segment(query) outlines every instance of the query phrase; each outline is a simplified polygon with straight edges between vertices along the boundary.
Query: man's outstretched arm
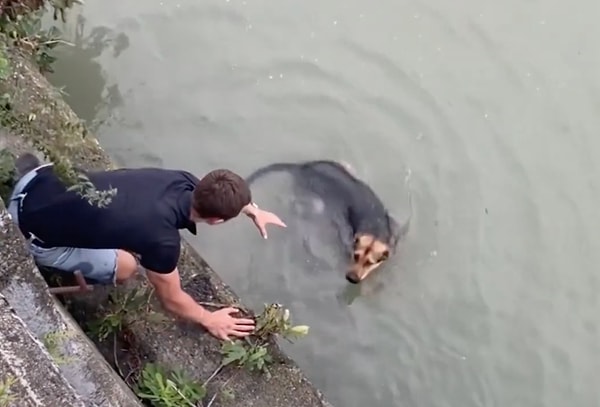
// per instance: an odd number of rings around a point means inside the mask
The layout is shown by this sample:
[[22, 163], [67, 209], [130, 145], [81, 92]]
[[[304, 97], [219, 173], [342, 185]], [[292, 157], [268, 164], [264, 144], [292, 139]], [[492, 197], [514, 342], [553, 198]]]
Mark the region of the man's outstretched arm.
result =
[[276, 225], [282, 227], [286, 227], [286, 224], [275, 214], [258, 208], [256, 204], [252, 202], [244, 207], [241, 212], [250, 218], [258, 229], [262, 237], [266, 239], [267, 237], [266, 225], [271, 224]]
[[247, 336], [254, 330], [255, 326], [254, 321], [250, 319], [238, 318], [231, 317], [231, 314], [239, 311], [234, 308], [227, 308], [212, 312], [207, 310], [201, 306], [188, 294], [182, 289], [178, 270], [176, 268], [170, 273], [159, 273], [148, 270], [146, 272], [149, 281], [154, 287], [158, 298], [164, 308], [168, 311], [180, 317], [199, 324], [206, 328], [213, 336], [226, 341], [230, 336], [243, 337]]

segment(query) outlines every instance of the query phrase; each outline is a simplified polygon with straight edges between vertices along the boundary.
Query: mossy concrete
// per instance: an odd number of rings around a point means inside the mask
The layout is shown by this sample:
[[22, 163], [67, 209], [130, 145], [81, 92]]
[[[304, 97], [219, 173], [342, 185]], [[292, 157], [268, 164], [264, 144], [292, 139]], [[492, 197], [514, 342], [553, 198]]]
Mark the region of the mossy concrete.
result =
[[86, 407], [86, 405], [73, 388], [65, 379], [52, 359], [40, 341], [33, 337], [22, 319], [18, 317], [5, 298], [0, 295], [0, 395], [0, 405], [7, 407], [36, 407], [59, 406]]
[[[101, 407], [132, 407], [141, 406], [137, 398], [114, 371], [87, 336], [64, 308], [47, 290], [47, 284], [41, 276], [25, 247], [25, 240], [12, 222], [4, 207], [4, 203], [0, 199], [0, 242], [2, 247], [0, 265], [0, 294], [17, 317], [23, 322], [29, 333], [42, 343], [50, 357], [66, 381], [74, 388], [76, 393], [85, 404]], [[71, 405], [69, 404], [44, 404], [49, 405]]]
[[[42, 135], [46, 144], [55, 151], [61, 151], [76, 166], [90, 170], [116, 168], [94, 137], [84, 136], [80, 126], [72, 126], [80, 120], [43, 76], [22, 56], [12, 52], [10, 60], [13, 71], [10, 80], [0, 82], [0, 93], [14, 94], [13, 107], [16, 114], [36, 117], [27, 124], [33, 131], [23, 133]], [[163, 312], [153, 301], [150, 308], [156, 312], [141, 311], [126, 322], [127, 341], [141, 357], [158, 363], [168, 368], [183, 368], [190, 377], [203, 383], [221, 363], [220, 343], [201, 328], [165, 316], [159, 323], [149, 315], [158, 315]], [[223, 383], [227, 382], [227, 391], [233, 393], [235, 398], [216, 397], [212, 406], [261, 407], [315, 407], [330, 406], [318, 389], [313, 386], [292, 360], [282, 353], [276, 343], [271, 343], [270, 350], [276, 362], [270, 369], [270, 379], [267, 375], [226, 368], [209, 384], [209, 398], [218, 393]], [[184, 289], [198, 301], [238, 305], [243, 308], [238, 297], [194, 250], [187, 242], [183, 241], [180, 260], [178, 265]], [[69, 301], [73, 304], [71, 310], [85, 311], [83, 315], [73, 315], [84, 325], [92, 312], [102, 313], [106, 307], [107, 289], [100, 289], [90, 294], [73, 296]], [[6, 144], [16, 151], [28, 148], [23, 138], [14, 135]]]

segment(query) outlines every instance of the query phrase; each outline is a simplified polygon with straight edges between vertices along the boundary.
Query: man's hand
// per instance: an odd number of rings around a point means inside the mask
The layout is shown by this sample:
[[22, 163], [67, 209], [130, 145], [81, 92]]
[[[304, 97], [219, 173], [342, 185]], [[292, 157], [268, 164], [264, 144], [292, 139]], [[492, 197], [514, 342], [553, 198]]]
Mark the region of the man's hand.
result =
[[255, 328], [255, 323], [252, 319], [236, 318], [231, 316], [232, 313], [238, 312], [238, 310], [234, 308], [226, 308], [211, 313], [206, 319], [204, 323], [205, 328], [214, 336], [219, 339], [226, 340], [230, 339], [230, 336], [243, 337], [250, 335]]
[[231, 336], [244, 337], [249, 335], [256, 328], [253, 319], [235, 318], [229, 315], [238, 311], [234, 308], [227, 308], [212, 312], [205, 309], [193, 300], [181, 287], [179, 272], [176, 268], [173, 272], [166, 274], [146, 270], [147, 278], [154, 287], [156, 295], [165, 309], [183, 318], [199, 324], [206, 328], [211, 334], [219, 339], [227, 340]]
[[258, 229], [261, 235], [264, 239], [268, 239], [266, 227], [269, 223], [275, 225], [282, 227], [287, 227], [285, 223], [276, 215], [273, 213], [259, 209], [259, 208], [251, 204], [250, 204], [243, 208], [243, 212], [252, 219], [255, 225]]

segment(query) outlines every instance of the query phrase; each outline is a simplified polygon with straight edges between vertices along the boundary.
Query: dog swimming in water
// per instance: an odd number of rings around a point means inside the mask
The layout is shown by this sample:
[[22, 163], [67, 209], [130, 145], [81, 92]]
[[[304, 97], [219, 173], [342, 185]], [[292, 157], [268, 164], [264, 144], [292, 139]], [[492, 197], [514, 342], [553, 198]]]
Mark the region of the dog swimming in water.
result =
[[328, 160], [317, 160], [298, 163], [275, 163], [259, 169], [246, 178], [249, 186], [259, 178], [273, 172], [285, 172], [291, 175], [298, 194], [303, 198], [311, 195], [318, 198], [319, 205], [315, 205], [316, 209], [324, 205], [320, 210], [330, 209], [329, 213], [339, 217], [348, 227], [349, 233], [339, 230], [342, 241], [350, 257], [349, 269], [346, 274], [346, 278], [350, 283], [358, 284], [388, 259], [395, 250], [399, 240], [407, 233], [412, 215], [412, 203], [411, 214], [401, 227], [388, 212], [385, 206], [373, 190], [364, 182], [355, 177], [344, 164]]

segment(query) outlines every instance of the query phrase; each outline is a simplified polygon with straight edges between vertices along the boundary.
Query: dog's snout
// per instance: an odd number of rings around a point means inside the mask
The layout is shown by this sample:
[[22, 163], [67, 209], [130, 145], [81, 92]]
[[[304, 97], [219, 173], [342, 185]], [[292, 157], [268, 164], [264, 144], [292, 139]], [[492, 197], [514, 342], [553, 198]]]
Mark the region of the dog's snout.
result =
[[346, 280], [351, 283], [354, 284], [358, 284], [360, 281], [360, 279], [358, 275], [352, 272], [346, 274]]
[[359, 262], [360, 258], [360, 254], [358, 253], [354, 253], [353, 258], [355, 262]]

